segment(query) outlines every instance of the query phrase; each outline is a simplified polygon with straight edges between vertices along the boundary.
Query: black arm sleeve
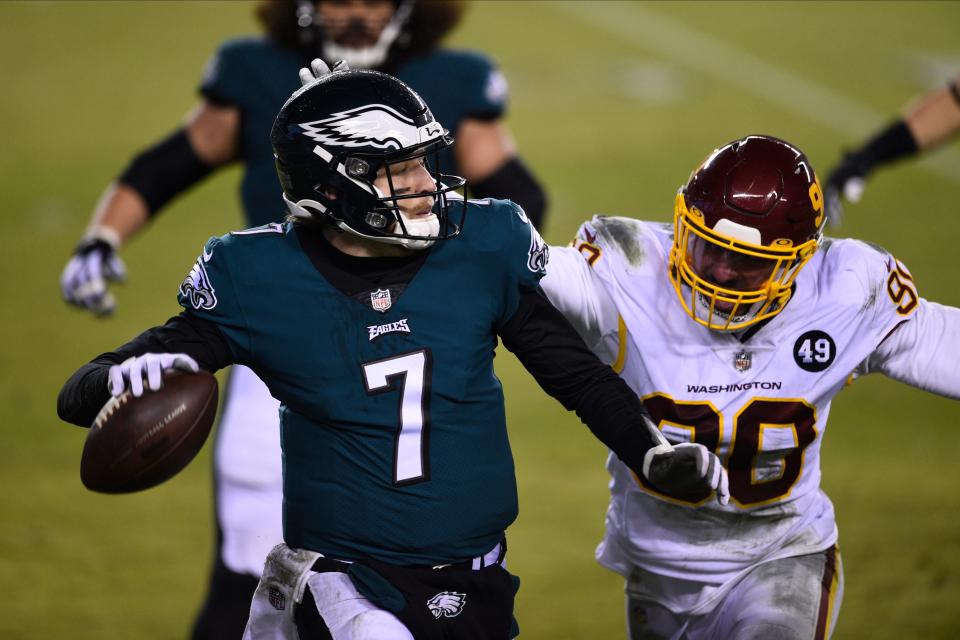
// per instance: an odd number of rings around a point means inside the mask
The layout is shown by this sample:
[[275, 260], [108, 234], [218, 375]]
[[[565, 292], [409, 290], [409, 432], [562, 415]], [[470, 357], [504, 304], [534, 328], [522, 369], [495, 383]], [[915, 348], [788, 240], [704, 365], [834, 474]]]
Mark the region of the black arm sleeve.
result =
[[510, 200], [520, 205], [536, 228], [541, 231], [547, 205], [547, 197], [541, 185], [533, 174], [519, 158], [515, 156], [508, 160], [491, 175], [484, 180], [470, 184], [471, 192], [480, 198], [491, 197]]
[[499, 332], [505, 347], [513, 352], [546, 392], [561, 402], [566, 409], [573, 410], [595, 435], [635, 472], [641, 472], [644, 453], [656, 444], [642, 419], [645, 409], [637, 396], [621, 378], [590, 351], [572, 326], [539, 289], [522, 292], [519, 308]]
[[165, 139], [136, 155], [117, 180], [138, 192], [147, 205], [151, 217], [172, 199], [207, 176], [213, 169], [199, 157], [190, 142], [185, 129], [181, 128]]
[[80, 426], [89, 427], [99, 411], [110, 395], [107, 386], [107, 379], [110, 366], [118, 364], [131, 357], [148, 353], [185, 353], [194, 358], [202, 369], [214, 372], [234, 362], [232, 352], [216, 324], [184, 312], [168, 320], [166, 324], [149, 329], [114, 351], [102, 354], [75, 372], [62, 388], [57, 399], [58, 416], [63, 420]]
[[866, 176], [877, 167], [917, 153], [919, 148], [906, 122], [901, 118], [892, 123], [869, 140], [857, 151], [853, 154], [862, 164]]
[[948, 83], [948, 89], [951, 95], [954, 99], [960, 108], [960, 79], [952, 81]]

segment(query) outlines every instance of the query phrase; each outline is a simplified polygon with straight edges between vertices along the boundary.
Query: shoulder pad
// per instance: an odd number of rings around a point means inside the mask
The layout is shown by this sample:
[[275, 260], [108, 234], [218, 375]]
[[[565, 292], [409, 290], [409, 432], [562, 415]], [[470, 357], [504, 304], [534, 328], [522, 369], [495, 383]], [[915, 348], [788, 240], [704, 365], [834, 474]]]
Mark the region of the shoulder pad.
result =
[[916, 285], [909, 270], [889, 252], [878, 245], [854, 239], [825, 239], [821, 248], [823, 265], [819, 276], [827, 285], [857, 287], [862, 293], [863, 306], [892, 307], [901, 316], [910, 315], [919, 301]]
[[459, 73], [464, 71], [482, 73], [497, 66], [487, 54], [481, 51], [464, 49], [449, 49], [445, 48], [437, 50], [419, 60], [425, 63], [438, 63], [449, 69], [454, 70]]
[[641, 265], [650, 248], [656, 246], [655, 229], [665, 225], [657, 225], [632, 218], [615, 216], [594, 216], [591, 220], [582, 224], [573, 243], [583, 251], [584, 247], [595, 249], [598, 256], [605, 251], [612, 251], [621, 256], [628, 265], [636, 267]]

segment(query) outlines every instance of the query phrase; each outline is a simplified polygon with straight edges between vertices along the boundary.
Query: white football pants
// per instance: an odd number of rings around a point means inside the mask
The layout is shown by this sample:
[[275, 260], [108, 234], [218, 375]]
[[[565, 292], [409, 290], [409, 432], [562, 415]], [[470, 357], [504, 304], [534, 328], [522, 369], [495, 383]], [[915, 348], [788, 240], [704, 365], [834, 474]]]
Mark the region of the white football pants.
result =
[[279, 420], [279, 402], [271, 396], [266, 386], [247, 366], [235, 365], [231, 370], [214, 454], [217, 518], [223, 536], [221, 556], [226, 567], [237, 573], [260, 576], [267, 556], [271, 549], [282, 541], [282, 468]]
[[709, 612], [699, 615], [673, 612], [659, 603], [665, 593], [669, 593], [669, 600], [676, 602], [686, 595], [702, 594], [705, 584], [659, 576], [635, 569], [626, 582], [627, 627], [629, 640], [825, 640], [831, 637], [841, 605], [844, 583], [839, 549], [832, 547], [822, 552], [770, 561], [756, 566], [735, 580], [735, 584], [722, 587], [723, 594]]

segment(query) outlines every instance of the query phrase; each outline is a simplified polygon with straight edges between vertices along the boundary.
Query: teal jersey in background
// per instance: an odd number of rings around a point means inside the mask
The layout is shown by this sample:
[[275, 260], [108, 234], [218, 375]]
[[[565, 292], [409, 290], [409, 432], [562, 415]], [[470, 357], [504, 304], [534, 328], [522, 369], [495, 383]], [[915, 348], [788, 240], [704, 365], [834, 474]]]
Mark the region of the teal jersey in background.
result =
[[[208, 64], [200, 88], [201, 93], [214, 103], [231, 105], [241, 110], [241, 155], [245, 166], [241, 186], [241, 196], [248, 226], [255, 226], [282, 220], [286, 214], [276, 174], [270, 140], [270, 129], [279, 110], [300, 84], [298, 71], [308, 63], [292, 50], [278, 45], [265, 38], [232, 39], [223, 44]], [[487, 120], [502, 117], [505, 111], [507, 92], [506, 82], [489, 58], [478, 52], [439, 49], [405, 62], [393, 74], [412, 87], [430, 107], [436, 119], [453, 134], [464, 118]], [[441, 170], [445, 173], [457, 173], [452, 152], [448, 149], [441, 154]]]
[[452, 203], [452, 208], [469, 207], [461, 236], [434, 244], [413, 279], [395, 295], [389, 280], [357, 299], [337, 290], [311, 262], [308, 238], [317, 232], [276, 223], [211, 239], [181, 289], [180, 302], [191, 313], [218, 324], [237, 362], [249, 365], [281, 402], [281, 429], [284, 466], [284, 536], [288, 545], [347, 559], [371, 558], [400, 565], [431, 564], [478, 556], [496, 545], [518, 510], [514, 467], [505, 424], [503, 392], [492, 367], [499, 328], [516, 312], [522, 290], [536, 288], [544, 270], [543, 242], [516, 204], [493, 200]]

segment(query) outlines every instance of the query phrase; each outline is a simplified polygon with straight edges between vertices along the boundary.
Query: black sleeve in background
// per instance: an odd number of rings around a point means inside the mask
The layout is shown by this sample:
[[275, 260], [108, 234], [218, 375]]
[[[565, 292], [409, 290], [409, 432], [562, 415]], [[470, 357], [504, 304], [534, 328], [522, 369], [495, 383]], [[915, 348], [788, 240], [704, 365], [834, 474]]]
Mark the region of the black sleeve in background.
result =
[[198, 92], [202, 98], [214, 105], [218, 107], [233, 107], [239, 109], [241, 108], [234, 99], [218, 92], [215, 89], [207, 87], [201, 87]]
[[573, 327], [539, 289], [523, 291], [518, 309], [500, 331], [504, 346], [514, 354], [548, 394], [560, 401], [567, 410], [573, 410], [595, 435], [635, 472], [641, 472], [644, 453], [656, 444], [643, 421], [644, 407], [634, 392], [610, 367], [604, 364], [589, 350]]
[[152, 217], [171, 200], [208, 176], [216, 168], [207, 164], [197, 153], [190, 141], [186, 129], [181, 127], [164, 139], [136, 155], [116, 181], [133, 189], [141, 196], [147, 207], [148, 215]]
[[522, 207], [535, 228], [541, 231], [547, 204], [546, 194], [537, 179], [519, 157], [514, 156], [508, 160], [492, 174], [482, 181], [472, 182], [469, 185], [472, 194], [479, 198], [491, 197], [511, 200]]
[[899, 159], [915, 155], [919, 151], [919, 147], [906, 121], [901, 118], [893, 122], [870, 139], [858, 150], [850, 154], [851, 160], [858, 163], [863, 175], [868, 175], [879, 166], [888, 164]]
[[102, 354], [75, 372], [65, 384], [58, 395], [57, 404], [58, 415], [63, 420], [80, 426], [89, 427], [99, 411], [110, 397], [107, 382], [109, 368], [131, 357], [148, 353], [184, 353], [194, 358], [202, 370], [214, 372], [234, 362], [232, 353], [216, 324], [184, 312], [168, 320], [166, 324], [149, 329], [114, 351]]

